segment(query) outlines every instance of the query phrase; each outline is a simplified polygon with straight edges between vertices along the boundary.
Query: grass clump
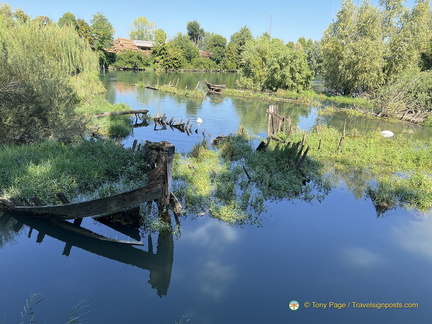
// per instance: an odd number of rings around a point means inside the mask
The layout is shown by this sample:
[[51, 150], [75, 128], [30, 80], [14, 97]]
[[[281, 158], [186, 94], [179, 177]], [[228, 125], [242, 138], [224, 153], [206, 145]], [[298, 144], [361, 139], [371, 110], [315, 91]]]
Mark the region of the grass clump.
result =
[[[336, 181], [342, 178], [349, 187], [358, 191], [357, 196], [361, 196], [360, 192], [367, 195], [375, 203], [385, 207], [403, 206], [409, 208], [414, 208], [424, 211], [432, 207], [432, 183], [431, 179], [432, 159], [431, 143], [430, 139], [421, 141], [414, 141], [403, 134], [390, 138], [384, 138], [379, 131], [369, 133], [361, 136], [356, 131], [347, 131], [343, 139], [343, 143], [338, 150], [343, 134], [333, 128], [321, 126], [319, 131], [314, 131], [306, 135], [306, 144], [311, 147], [310, 156], [315, 159], [322, 162], [326, 167], [326, 172], [330, 173]], [[293, 140], [300, 140], [304, 134], [298, 133], [293, 135]], [[375, 185], [371, 184], [371, 180], [376, 180]]]
[[296, 169], [292, 163], [292, 153], [285, 146], [272, 144], [268, 147], [266, 152], [255, 151], [253, 140], [240, 130], [236, 135], [232, 135], [222, 139], [215, 149], [211, 149], [205, 141], [196, 145], [188, 155], [181, 157], [177, 155], [174, 168], [175, 188], [177, 196], [181, 198], [188, 211], [200, 214], [208, 213], [217, 218], [233, 224], [260, 224], [259, 215], [264, 209], [264, 200], [281, 199], [304, 199], [309, 201], [315, 198], [319, 199], [330, 190], [327, 182], [322, 179], [319, 164], [307, 158], [301, 170]]
[[111, 141], [96, 141], [92, 140], [66, 145], [50, 141], [22, 146], [2, 146], [0, 154], [0, 164], [9, 167], [0, 169], [0, 195], [6, 198], [28, 199], [37, 196], [47, 203], [54, 204], [58, 203], [55, 194], [62, 191], [71, 201], [79, 201], [87, 199], [103, 197], [112, 194], [134, 189], [145, 184], [145, 178], [143, 178], [142, 161], [140, 154], [127, 150]]
[[100, 96], [97, 96], [92, 100], [76, 108], [75, 110], [79, 115], [83, 116], [84, 121], [88, 132], [92, 134], [98, 134], [107, 137], [114, 138], [127, 137], [132, 132], [131, 120], [129, 116], [125, 115], [102, 117], [98, 118], [94, 115], [106, 112], [124, 111], [132, 109], [128, 105], [123, 103], [113, 104], [109, 103], [106, 99]]
[[366, 193], [369, 198], [373, 201], [376, 206], [379, 206], [385, 209], [390, 209], [400, 206], [417, 209], [421, 211], [425, 211], [432, 208], [432, 176], [416, 172], [405, 177], [400, 177], [394, 178], [384, 177], [381, 181], [374, 185], [370, 184]]
[[186, 88], [187, 89], [181, 89], [175, 86], [169, 85], [163, 85], [158, 87], [158, 90], [161, 91], [174, 94], [183, 96], [191, 98], [203, 99], [205, 98], [205, 94], [202, 90], [198, 89], [192, 89], [190, 90]]

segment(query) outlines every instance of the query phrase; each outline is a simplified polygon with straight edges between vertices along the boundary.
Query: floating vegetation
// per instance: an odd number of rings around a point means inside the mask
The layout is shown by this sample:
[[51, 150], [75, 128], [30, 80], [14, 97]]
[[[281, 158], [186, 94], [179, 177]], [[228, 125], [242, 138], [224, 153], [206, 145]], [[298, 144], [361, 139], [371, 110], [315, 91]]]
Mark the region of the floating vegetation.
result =
[[424, 211], [432, 208], [432, 182], [431, 178], [432, 162], [431, 140], [415, 141], [403, 134], [388, 138], [383, 137], [379, 131], [373, 132], [360, 136], [356, 130], [347, 130], [344, 134], [333, 128], [323, 126], [319, 126], [312, 132], [306, 134], [299, 132], [293, 134], [292, 140], [300, 139], [305, 136], [306, 142], [311, 148], [310, 156], [324, 164], [326, 173], [331, 174], [336, 183], [340, 178], [351, 188], [370, 198], [377, 205], [387, 208], [401, 206], [418, 209]]
[[206, 141], [196, 145], [187, 156], [176, 156], [173, 175], [176, 180], [174, 191], [181, 199], [189, 212], [199, 214], [209, 214], [224, 221], [235, 224], [260, 224], [259, 216], [265, 209], [264, 200], [290, 199], [300, 199], [308, 201], [315, 199], [322, 199], [331, 189], [329, 182], [322, 178], [320, 170], [321, 165], [308, 158], [304, 162], [301, 169], [297, 169], [293, 163], [293, 151], [288, 145], [271, 143], [264, 151], [255, 151], [253, 140], [241, 130], [236, 134], [219, 139], [215, 149], [211, 149]]
[[432, 208], [432, 176], [420, 173], [413, 173], [407, 177], [391, 178], [386, 177], [382, 179], [376, 184], [370, 184], [366, 192], [367, 196], [373, 201], [374, 205], [380, 207], [383, 211], [401, 206], [404, 207], [417, 209], [421, 211], [425, 211]]
[[137, 87], [145, 87], [152, 90], [160, 91], [191, 98], [202, 99], [206, 96], [204, 92], [197, 87], [194, 89], [187, 89], [187, 86], [185, 89], [181, 89], [171, 84], [159, 86], [160, 85], [156, 86], [145, 85], [141, 82], [137, 84]]

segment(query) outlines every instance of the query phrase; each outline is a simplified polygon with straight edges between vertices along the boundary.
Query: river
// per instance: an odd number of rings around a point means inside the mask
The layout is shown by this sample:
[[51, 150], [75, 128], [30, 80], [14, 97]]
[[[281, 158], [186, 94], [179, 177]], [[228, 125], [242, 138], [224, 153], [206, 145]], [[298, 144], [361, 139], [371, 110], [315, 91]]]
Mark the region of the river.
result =
[[[398, 208], [391, 210], [379, 217], [372, 203], [354, 190], [352, 184], [342, 182], [321, 201], [266, 201], [266, 211], [260, 215], [260, 225], [233, 226], [208, 216], [189, 215], [180, 219], [182, 230], [175, 235], [142, 234], [145, 246], [141, 248], [94, 241], [63, 232], [49, 224], [9, 218], [0, 222], [0, 257], [1, 261], [0, 319], [7, 323], [18, 323], [26, 301], [33, 293], [41, 293], [45, 299], [33, 307], [37, 323], [64, 323], [73, 306], [82, 301], [86, 306], [88, 323], [196, 323], [201, 324], [236, 323], [425, 323], [430, 321], [432, 298], [432, 219], [423, 214]], [[151, 72], [109, 72], [101, 77], [108, 90], [107, 96], [111, 102], [125, 102], [135, 109], [148, 109], [153, 116], [159, 113], [185, 121], [190, 119], [194, 130], [190, 135], [171, 129], [154, 131], [153, 126], [134, 128], [134, 134], [124, 140], [124, 146], [130, 146], [134, 139], [157, 141], [165, 140], [174, 143], [178, 152], [186, 152], [204, 137], [210, 140], [218, 135], [233, 133], [241, 124], [251, 134], [263, 139], [267, 128], [265, 121], [266, 102], [209, 94], [205, 100], [190, 99], [134, 86], [138, 82], [157, 84], [157, 77]], [[162, 74], [159, 83], [178, 82], [180, 87], [194, 88], [199, 80], [207, 79], [211, 83], [235, 86], [236, 74]], [[414, 137], [431, 136], [428, 130], [413, 126], [351, 117], [348, 121], [349, 127], [364, 129], [390, 129], [396, 133], [409, 132]], [[307, 130], [316, 125], [318, 108], [280, 103], [280, 115], [290, 115], [300, 128]], [[91, 219], [85, 219], [82, 225], [104, 235], [126, 238]], [[322, 122], [342, 129], [346, 116], [336, 115], [323, 118]], [[298, 300], [299, 308], [294, 311], [289, 308]], [[197, 118], [203, 119], [199, 126], [196, 122]]]

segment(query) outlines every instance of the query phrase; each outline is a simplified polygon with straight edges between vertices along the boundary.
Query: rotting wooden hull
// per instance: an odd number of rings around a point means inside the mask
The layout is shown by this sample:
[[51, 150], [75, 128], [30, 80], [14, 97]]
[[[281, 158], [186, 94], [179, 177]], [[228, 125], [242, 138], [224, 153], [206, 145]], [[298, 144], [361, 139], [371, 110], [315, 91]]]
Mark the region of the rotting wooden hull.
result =
[[151, 183], [147, 186], [130, 191], [102, 198], [82, 202], [59, 205], [39, 206], [14, 206], [3, 201], [3, 206], [7, 209], [20, 214], [36, 217], [47, 217], [57, 219], [76, 219], [88, 217], [98, 217], [105, 216], [129, 210], [145, 202], [152, 201], [161, 197], [162, 191], [162, 186], [160, 181]]
[[214, 93], [221, 93], [223, 89], [226, 89], [226, 86], [224, 85], [215, 85], [210, 83], [206, 80], [204, 80], [207, 86], [208, 90]]

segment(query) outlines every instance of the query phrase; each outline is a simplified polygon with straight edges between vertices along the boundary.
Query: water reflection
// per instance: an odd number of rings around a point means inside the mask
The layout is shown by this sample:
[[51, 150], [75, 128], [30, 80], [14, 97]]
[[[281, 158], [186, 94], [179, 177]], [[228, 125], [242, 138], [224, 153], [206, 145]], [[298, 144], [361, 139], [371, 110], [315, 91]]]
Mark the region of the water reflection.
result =
[[170, 282], [173, 262], [174, 250], [174, 242], [172, 234], [159, 233], [157, 239], [157, 248], [155, 254], [153, 250], [153, 243], [151, 234], [148, 237], [148, 252], [130, 245], [122, 244], [110, 241], [105, 241], [91, 235], [84, 235], [86, 230], [79, 226], [79, 225], [60, 220], [50, 220], [31, 218], [13, 214], [6, 214], [0, 217], [0, 230], [3, 235], [1, 243], [4, 244], [5, 240], [9, 240], [26, 225], [29, 229], [28, 234], [28, 238], [32, 238], [34, 229], [39, 233], [35, 234], [37, 243], [42, 243], [47, 235], [65, 243], [62, 255], [69, 257], [73, 246], [115, 261], [150, 271], [150, 277], [149, 284], [155, 289], [160, 297], [167, 295]]

